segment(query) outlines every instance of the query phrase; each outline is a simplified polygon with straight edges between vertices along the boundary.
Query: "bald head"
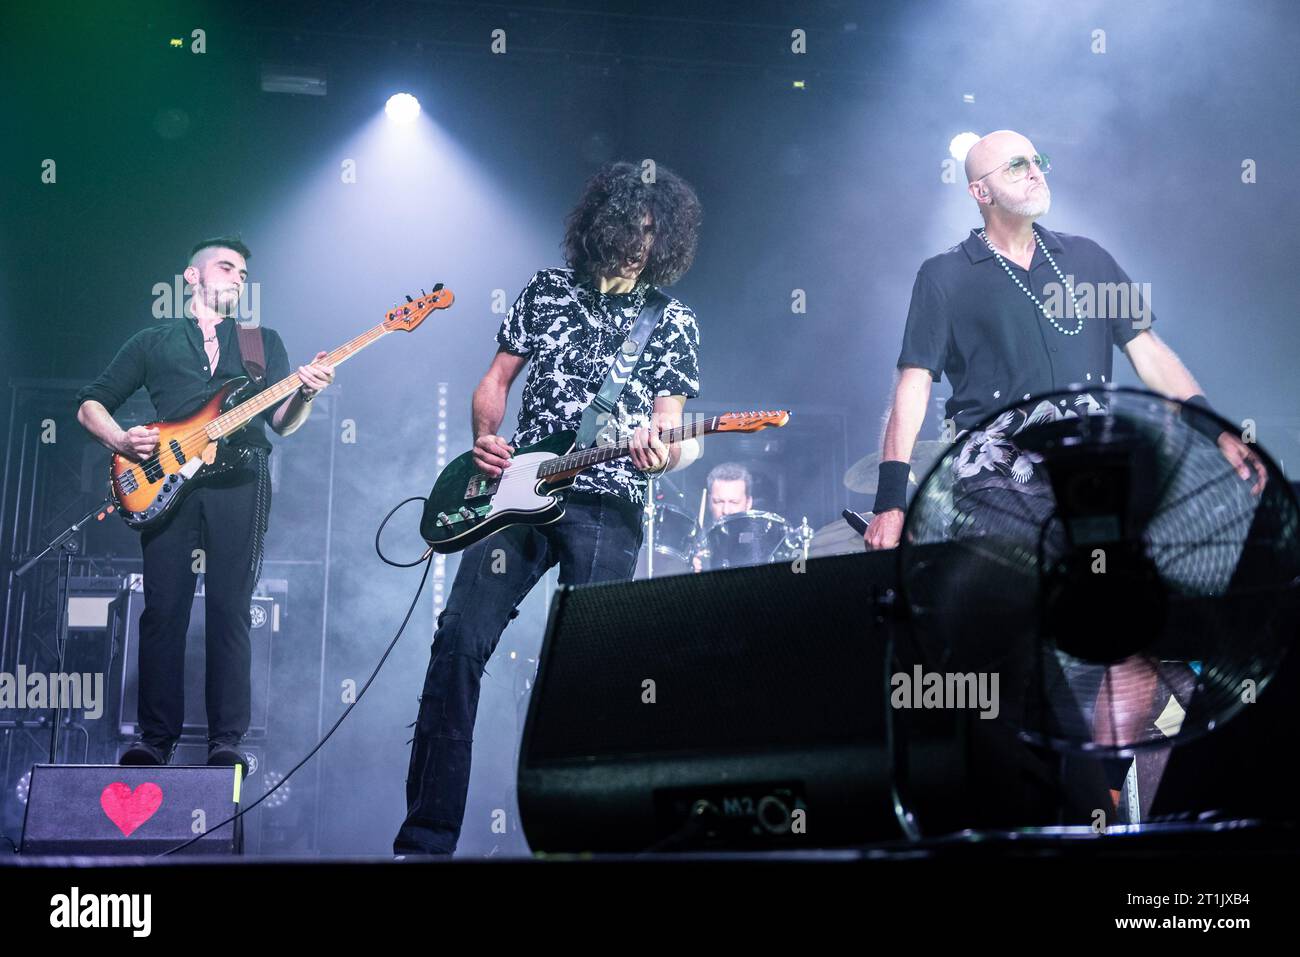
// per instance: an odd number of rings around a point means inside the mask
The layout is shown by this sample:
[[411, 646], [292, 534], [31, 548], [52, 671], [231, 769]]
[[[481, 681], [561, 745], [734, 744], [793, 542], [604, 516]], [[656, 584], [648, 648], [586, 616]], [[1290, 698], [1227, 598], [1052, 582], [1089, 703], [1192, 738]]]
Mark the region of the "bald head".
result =
[[[1031, 141], [1022, 134], [1011, 130], [999, 130], [986, 135], [976, 142], [967, 153], [964, 165], [970, 195], [975, 200], [986, 223], [1001, 222], [1012, 224], [1036, 219], [1050, 210], [1051, 193], [1042, 169], [1036, 162], [1037, 151]], [[1007, 164], [1018, 156], [1030, 161], [1012, 170]]]
[[968, 183], [994, 170], [1015, 156], [1033, 156], [1036, 151], [1031, 141], [1021, 133], [1010, 130], [999, 130], [985, 135], [972, 146], [966, 156], [964, 167]]

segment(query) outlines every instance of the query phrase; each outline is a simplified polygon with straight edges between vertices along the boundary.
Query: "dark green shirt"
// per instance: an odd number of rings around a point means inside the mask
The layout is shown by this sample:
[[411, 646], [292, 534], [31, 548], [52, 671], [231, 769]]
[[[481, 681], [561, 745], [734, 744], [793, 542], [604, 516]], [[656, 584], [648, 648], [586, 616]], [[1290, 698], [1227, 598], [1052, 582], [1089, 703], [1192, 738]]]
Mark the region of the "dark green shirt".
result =
[[[77, 393], [77, 405], [90, 399], [101, 402], [111, 414], [139, 388], [146, 388], [159, 420], [168, 421], [183, 418], [197, 410], [229, 380], [247, 374], [240, 357], [235, 320], [225, 318], [214, 327], [220, 348], [216, 375], [210, 375], [201, 329], [193, 319], [172, 319], [142, 330], [129, 339], [99, 377]], [[290, 375], [287, 353], [278, 333], [262, 326], [266, 368], [265, 384], [274, 384]], [[231, 444], [271, 449], [264, 427], [277, 407], [272, 407], [229, 438]]]

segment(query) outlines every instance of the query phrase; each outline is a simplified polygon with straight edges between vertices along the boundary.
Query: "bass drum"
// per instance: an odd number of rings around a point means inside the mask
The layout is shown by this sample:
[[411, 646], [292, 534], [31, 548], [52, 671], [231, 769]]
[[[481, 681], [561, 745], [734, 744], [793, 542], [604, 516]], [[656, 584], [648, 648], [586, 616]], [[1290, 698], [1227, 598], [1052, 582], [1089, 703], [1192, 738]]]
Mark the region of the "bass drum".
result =
[[661, 504], [655, 507], [653, 563], [651, 568], [650, 529], [643, 525], [643, 544], [638, 557], [634, 579], [640, 579], [652, 577], [690, 573], [694, 571], [691, 560], [695, 550], [697, 538], [697, 527], [693, 517], [684, 511], [673, 506]]
[[705, 569], [713, 570], [725, 568], [759, 565], [794, 559], [799, 551], [793, 545], [795, 537], [791, 528], [782, 516], [772, 512], [752, 511], [724, 516], [706, 534], [700, 555]]

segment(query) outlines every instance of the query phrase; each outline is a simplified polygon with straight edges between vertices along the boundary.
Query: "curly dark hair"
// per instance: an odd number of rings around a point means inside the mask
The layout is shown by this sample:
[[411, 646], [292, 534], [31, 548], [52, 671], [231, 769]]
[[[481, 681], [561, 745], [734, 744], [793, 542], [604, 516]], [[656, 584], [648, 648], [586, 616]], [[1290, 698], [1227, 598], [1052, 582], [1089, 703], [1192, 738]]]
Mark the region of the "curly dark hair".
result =
[[643, 242], [642, 220], [647, 212], [652, 216], [654, 238], [647, 262], [639, 278], [656, 286], [671, 286], [689, 270], [695, 256], [703, 209], [691, 185], [663, 165], [656, 165], [652, 182], [644, 182], [642, 165], [618, 161], [604, 166], [588, 181], [579, 202], [568, 217], [563, 247], [567, 263], [581, 278], [590, 279], [617, 274], [625, 261], [638, 256]]

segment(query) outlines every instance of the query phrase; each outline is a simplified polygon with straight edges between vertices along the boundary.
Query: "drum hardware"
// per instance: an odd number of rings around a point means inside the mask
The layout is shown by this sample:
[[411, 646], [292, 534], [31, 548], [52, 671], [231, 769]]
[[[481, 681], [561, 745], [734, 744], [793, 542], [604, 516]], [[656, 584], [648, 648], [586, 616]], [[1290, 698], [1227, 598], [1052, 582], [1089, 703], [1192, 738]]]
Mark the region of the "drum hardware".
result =
[[812, 539], [815, 533], [808, 522], [806, 514], [802, 519], [799, 527], [792, 531], [791, 535], [787, 537], [787, 548], [799, 552], [802, 559], [807, 560]]
[[653, 477], [648, 477], [644, 508], [647, 531], [646, 535], [647, 557], [647, 578], [654, 578], [654, 559], [655, 549], [656, 509], [654, 492], [658, 481]]

